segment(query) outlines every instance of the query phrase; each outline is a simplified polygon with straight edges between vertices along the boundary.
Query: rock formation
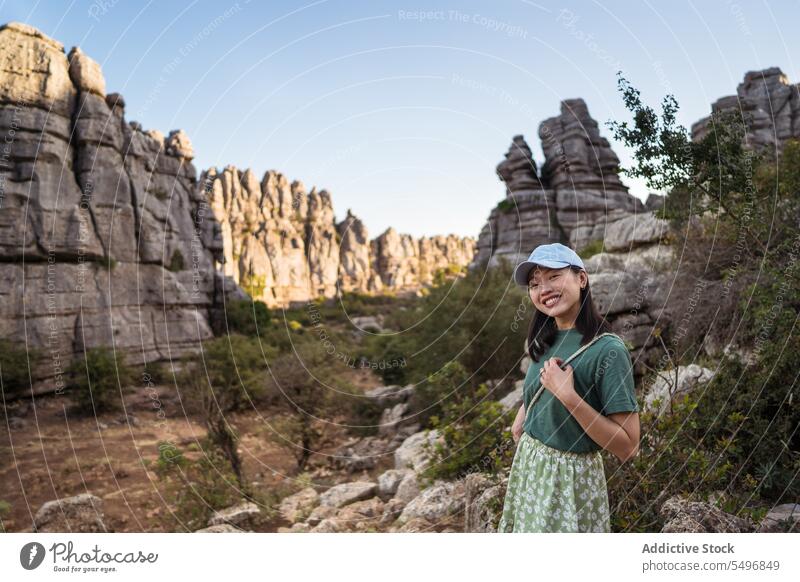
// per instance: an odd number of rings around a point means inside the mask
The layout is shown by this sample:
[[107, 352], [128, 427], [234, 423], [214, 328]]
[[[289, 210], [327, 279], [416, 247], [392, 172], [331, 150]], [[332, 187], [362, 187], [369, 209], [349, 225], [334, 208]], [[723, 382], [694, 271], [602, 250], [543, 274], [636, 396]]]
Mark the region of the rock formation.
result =
[[[790, 84], [784, 73], [777, 66], [763, 70], [746, 72], [742, 83], [738, 85], [736, 95], [722, 97], [712, 104], [712, 114], [728, 111], [742, 116], [747, 129], [745, 139], [746, 144], [754, 148], [780, 153], [785, 142], [790, 138], [800, 138], [800, 84]], [[710, 115], [692, 125], [692, 140], [702, 139], [713, 128]]]
[[[538, 129], [545, 157], [540, 176], [535, 175], [536, 165], [522, 136], [515, 136], [510, 150], [498, 167], [498, 174], [507, 186], [506, 198], [493, 210], [478, 239], [478, 252], [471, 268], [477, 267], [485, 260], [491, 268], [504, 258], [514, 264], [525, 259], [537, 245], [559, 242], [581, 251], [590, 245], [598, 247], [593, 257], [585, 261], [590, 277], [593, 297], [600, 311], [611, 319], [614, 330], [634, 346], [635, 371], [641, 374], [657, 350], [647, 351], [654, 343], [651, 333], [665, 300], [663, 281], [668, 275], [661, 270], [669, 263], [670, 249], [661, 243], [666, 233], [666, 223], [655, 218], [652, 211], [661, 202], [660, 197], [649, 198], [647, 206], [630, 194], [619, 178], [619, 160], [606, 139], [600, 135], [597, 122], [591, 117], [583, 99], [562, 101], [560, 115], [543, 121]], [[509, 396], [509, 404], [516, 402], [516, 397]]]
[[436, 269], [467, 265], [473, 259], [475, 240], [449, 235], [417, 239], [389, 230], [371, 242], [362, 223], [350, 213], [337, 225], [330, 196], [325, 190], [306, 192], [303, 184], [270, 170], [260, 182], [250, 170], [243, 172], [231, 167], [207, 170], [198, 181], [192, 144], [184, 131], [143, 131], [139, 123], [125, 121], [125, 100], [117, 93], [108, 94], [100, 66], [76, 47], [66, 55], [63, 46], [28, 25], [13, 23], [0, 27], [0, 131], [4, 139], [0, 152], [0, 259], [4, 263], [0, 289], [0, 337], [22, 341], [45, 352], [44, 378], [59, 378], [73, 354], [95, 346], [109, 346], [126, 354], [130, 364], [174, 358], [198, 349], [198, 342], [212, 337], [209, 319], [227, 298], [245, 298], [242, 288], [275, 308], [337, 294], [337, 289], [362, 292], [411, 291], [431, 282]]
[[536, 173], [536, 166], [530, 148], [521, 135], [515, 136], [505, 160], [498, 165], [497, 174], [506, 184], [506, 197], [492, 212], [478, 239], [478, 251], [473, 266], [485, 260], [491, 267], [504, 257], [514, 263], [526, 257], [535, 246], [559, 241], [578, 249], [603, 239], [606, 225], [629, 214], [644, 211], [644, 205], [628, 191], [619, 178], [619, 161], [606, 139], [600, 136], [597, 122], [590, 115], [582, 98], [562, 101], [560, 115], [543, 121], [538, 128], [545, 157], [540, 177]]
[[200, 181], [208, 196], [213, 213], [221, 225], [224, 258], [221, 267], [224, 273], [238, 283], [255, 299], [261, 300], [271, 307], [284, 307], [302, 303], [320, 297], [335, 297], [337, 290], [376, 293], [388, 291], [411, 291], [432, 283], [436, 270], [468, 266], [475, 253], [475, 239], [452, 235], [415, 238], [390, 228], [370, 242], [366, 227], [349, 209], [344, 221], [336, 224], [330, 194], [324, 190], [307, 192], [301, 181], [290, 182], [281, 174], [270, 170], [260, 182], [249, 169], [243, 172], [230, 165], [221, 171], [213, 168], [204, 173]]
[[13, 23], [0, 28], [0, 130], [6, 139], [0, 162], [0, 255], [5, 263], [0, 288], [0, 335], [43, 350], [52, 367], [44, 372], [57, 377], [72, 354], [101, 344], [128, 352], [132, 361], [147, 361], [180, 355], [211, 335], [206, 313], [223, 287], [225, 281], [215, 273], [214, 258], [222, 249], [213, 215], [204, 212], [205, 200], [198, 194], [188, 141], [179, 133], [169, 140], [124, 121], [124, 102], [118, 94], [105, 95], [105, 83], [99, 65], [76, 48], [66, 56], [61, 45], [29, 26]]

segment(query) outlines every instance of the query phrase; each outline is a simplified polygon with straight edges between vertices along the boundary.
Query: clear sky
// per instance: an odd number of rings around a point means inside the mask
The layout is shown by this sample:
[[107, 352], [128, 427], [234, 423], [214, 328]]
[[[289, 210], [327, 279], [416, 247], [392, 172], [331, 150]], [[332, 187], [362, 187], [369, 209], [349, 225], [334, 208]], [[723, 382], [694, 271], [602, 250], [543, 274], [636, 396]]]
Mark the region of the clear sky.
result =
[[[616, 88], [616, 70], [621, 69], [653, 105], [667, 92], [674, 93], [681, 105], [680, 121], [687, 126], [708, 113], [711, 101], [734, 92], [746, 71], [779, 66], [793, 82], [800, 81], [797, 68], [800, 6], [797, 1], [593, 1], [501, 0], [477, 2], [431, 1], [249, 1], [137, 2], [130, 0], [0, 1], [0, 20], [27, 22], [70, 47], [76, 44], [103, 66], [108, 91], [125, 95], [128, 120], [137, 120], [147, 129], [184, 129], [193, 141], [198, 169], [231, 164], [263, 174], [269, 168], [331, 192], [338, 221], [349, 208], [364, 221], [372, 238], [390, 226], [415, 235], [455, 234], [477, 236], [492, 207], [505, 195], [494, 171], [515, 134], [524, 133], [540, 165], [542, 158], [537, 132], [540, 121], [558, 113], [560, 99], [583, 97], [608, 138], [605, 122], [626, 115]], [[628, 181], [634, 194], [646, 199], [647, 189]], [[625, 150], [612, 143], [624, 164], [630, 160]]]

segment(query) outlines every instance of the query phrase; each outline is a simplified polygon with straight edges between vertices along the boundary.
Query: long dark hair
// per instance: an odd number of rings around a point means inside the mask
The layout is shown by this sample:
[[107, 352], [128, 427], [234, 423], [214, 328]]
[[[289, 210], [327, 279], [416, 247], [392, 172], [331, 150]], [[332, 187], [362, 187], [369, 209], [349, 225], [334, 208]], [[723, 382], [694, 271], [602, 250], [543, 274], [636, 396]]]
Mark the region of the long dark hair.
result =
[[[584, 345], [600, 333], [611, 332], [611, 327], [607, 320], [600, 315], [593, 301], [589, 283], [587, 279], [586, 287], [580, 291], [580, 308], [575, 323], [576, 329], [582, 333], [581, 345]], [[527, 350], [534, 362], [538, 362], [541, 355], [554, 343], [557, 329], [555, 319], [538, 310], [534, 307], [534, 314], [530, 323], [527, 340]], [[569, 266], [570, 270], [577, 275], [581, 269], [575, 266]]]

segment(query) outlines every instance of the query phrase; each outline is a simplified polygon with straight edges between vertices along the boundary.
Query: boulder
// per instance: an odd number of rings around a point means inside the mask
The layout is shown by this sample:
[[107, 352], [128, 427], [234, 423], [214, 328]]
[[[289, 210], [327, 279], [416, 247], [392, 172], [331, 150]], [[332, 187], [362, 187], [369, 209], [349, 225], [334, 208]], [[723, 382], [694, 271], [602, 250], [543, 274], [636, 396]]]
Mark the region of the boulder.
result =
[[73, 497], [63, 498], [45, 502], [35, 515], [33, 522], [33, 531], [43, 533], [68, 532], [73, 533], [104, 532], [108, 531], [104, 523], [103, 500], [87, 492]]
[[437, 442], [441, 440], [439, 432], [435, 429], [415, 433], [404, 440], [400, 447], [395, 450], [394, 455], [396, 469], [404, 469], [409, 468], [418, 473], [425, 469], [430, 464], [430, 452], [428, 448], [433, 446]]
[[773, 507], [762, 520], [757, 531], [763, 533], [771, 533], [778, 532], [785, 533], [792, 532], [796, 533], [800, 532], [800, 504], [796, 503], [789, 503]]
[[337, 512], [337, 508], [332, 506], [326, 506], [320, 505], [312, 510], [306, 521], [307, 524], [314, 527], [324, 520], [335, 516]]
[[350, 482], [333, 486], [320, 495], [320, 505], [323, 506], [338, 508], [351, 503], [373, 497], [377, 492], [377, 484], [370, 482]]
[[506, 184], [506, 196], [512, 198], [520, 194], [534, 190], [541, 190], [542, 186], [537, 175], [537, 168], [530, 148], [522, 135], [517, 135], [512, 138], [512, 143], [502, 162], [497, 166], [496, 171], [500, 179]]
[[319, 504], [319, 495], [315, 489], [311, 487], [307, 487], [299, 492], [285, 498], [281, 501], [279, 510], [282, 516], [291, 523], [294, 523], [306, 519], [314, 508]]
[[676, 495], [667, 499], [661, 507], [659, 512], [665, 522], [661, 531], [667, 533], [745, 533], [754, 531], [754, 525], [749, 518], [741, 518], [724, 512], [718, 508], [708, 503], [691, 501]]
[[431, 486], [423, 491], [406, 505], [399, 518], [400, 523], [404, 523], [416, 518], [422, 518], [430, 522], [435, 523], [446, 517], [455, 515], [463, 511], [465, 506], [465, 489], [463, 481], [452, 482], [442, 481], [436, 481]]
[[435, 524], [433, 524], [421, 517], [416, 517], [404, 522], [400, 523], [398, 527], [393, 528], [389, 531], [396, 533], [429, 533], [435, 531]]
[[356, 502], [346, 506], [337, 512], [335, 519], [340, 529], [348, 531], [364, 531], [368, 529], [375, 529], [380, 521], [384, 511], [384, 504], [379, 498], [372, 498], [367, 500]]
[[361, 471], [374, 468], [379, 460], [390, 451], [391, 445], [386, 439], [381, 437], [369, 436], [353, 441], [346, 442], [336, 449], [331, 459], [331, 463], [337, 468], [345, 470], [350, 473], [360, 472]]
[[414, 385], [408, 385], [403, 387], [396, 385], [382, 385], [366, 391], [363, 395], [373, 400], [380, 406], [384, 407], [407, 401], [413, 393], [414, 389]]
[[183, 130], [174, 130], [170, 132], [165, 141], [165, 150], [167, 154], [181, 159], [187, 162], [191, 161], [194, 157], [193, 147], [191, 141]]
[[496, 532], [502, 510], [502, 503], [505, 493], [506, 483], [499, 483], [492, 476], [479, 473], [474, 473], [467, 476], [464, 480], [465, 493], [464, 532]]
[[404, 419], [405, 415], [409, 409], [409, 402], [400, 402], [389, 408], [385, 408], [379, 420], [379, 435], [386, 437], [390, 437], [396, 433], [405, 421], [405, 423], [414, 423], [414, 419]]
[[677, 373], [677, 384], [676, 381], [675, 370], [669, 370], [661, 373], [646, 392], [644, 400], [645, 409], [655, 411], [656, 409], [655, 402], [657, 398], [660, 402], [657, 413], [662, 414], [670, 408], [670, 393], [674, 399], [692, 391], [699, 386], [706, 383], [712, 379], [714, 374], [712, 370], [700, 366], [696, 364], [691, 364], [687, 366], [679, 366]]
[[413, 472], [407, 469], [390, 469], [381, 474], [377, 479], [378, 487], [378, 495], [382, 498], [387, 499], [393, 497], [397, 492], [398, 488], [401, 483], [409, 474], [413, 474]]
[[241, 528], [254, 526], [262, 513], [255, 503], [245, 501], [234, 506], [215, 512], [208, 522], [208, 526], [227, 524]]
[[105, 99], [105, 80], [100, 65], [95, 61], [83, 53], [78, 47], [74, 47], [70, 52], [68, 56], [69, 64], [69, 74], [72, 81], [76, 88], [80, 91], [93, 93]]

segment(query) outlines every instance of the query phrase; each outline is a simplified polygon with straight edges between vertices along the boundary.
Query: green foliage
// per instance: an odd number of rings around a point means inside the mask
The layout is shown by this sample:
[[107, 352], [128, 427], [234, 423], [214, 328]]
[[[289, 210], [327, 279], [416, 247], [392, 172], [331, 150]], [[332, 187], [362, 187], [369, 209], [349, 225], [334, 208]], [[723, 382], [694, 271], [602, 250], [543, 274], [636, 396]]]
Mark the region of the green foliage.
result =
[[513, 266], [504, 259], [498, 266], [490, 269], [479, 267], [445, 284], [432, 287], [428, 294], [401, 309], [395, 309], [387, 313], [385, 327], [400, 332], [367, 339], [369, 358], [381, 362], [404, 358], [406, 366], [398, 370], [386, 371], [385, 381], [400, 384], [423, 382], [430, 375], [455, 358], [473, 378], [475, 383], [507, 376], [512, 379], [521, 375], [518, 371], [518, 363], [523, 354], [524, 340], [533, 308], [525, 291], [514, 285], [511, 276]]
[[271, 365], [272, 373], [269, 380], [269, 390], [278, 396], [278, 406], [285, 412], [268, 425], [266, 436], [292, 453], [296, 457], [298, 470], [303, 471], [312, 453], [319, 448], [325, 424], [321, 419], [332, 422], [351, 413], [354, 388], [343, 380], [340, 370], [342, 362], [328, 354], [321, 342], [307, 341], [297, 345], [294, 351], [278, 357]]
[[168, 270], [172, 272], [178, 272], [184, 270], [185, 266], [184, 258], [180, 250], [176, 249], [173, 254], [171, 258], [170, 262], [168, 266]]
[[115, 357], [114, 351], [104, 346], [90, 349], [77, 357], [69, 366], [67, 372], [76, 405], [81, 412], [88, 414], [97, 414], [110, 410], [115, 410], [121, 406], [121, 391], [132, 379], [132, 371], [125, 363], [120, 353]]
[[[217, 338], [204, 343], [202, 355], [186, 365], [182, 377], [181, 385], [190, 390], [192, 395], [205, 401], [210, 415], [217, 408], [222, 414], [250, 408], [251, 403], [266, 395], [264, 383], [267, 371], [265, 357], [257, 340], [233, 333], [229, 336]], [[274, 355], [274, 350], [265, 347], [267, 357]]]
[[266, 286], [266, 275], [255, 275], [250, 273], [242, 276], [240, 283], [241, 287], [252, 297], [259, 297], [263, 296]]
[[672, 219], [677, 248], [683, 249], [677, 283], [684, 286], [671, 292], [666, 309], [677, 316], [671, 331], [686, 333], [679, 343], [674, 336], [669, 347], [673, 365], [685, 364], [703, 349], [706, 339], [743, 353], [739, 356], [718, 356], [711, 367], [716, 370], [712, 381], [674, 403], [660, 418], [648, 412], [641, 413], [641, 454], [618, 468], [611, 466], [609, 484], [615, 531], [658, 531], [663, 524], [657, 512], [666, 497], [678, 493], [714, 501], [725, 511], [760, 519], [768, 506], [795, 501], [800, 494], [800, 433], [800, 411], [791, 402], [798, 370], [796, 358], [800, 345], [795, 323], [800, 312], [797, 218], [800, 213], [800, 143], [788, 140], [778, 161], [744, 148], [745, 128], [738, 114], [714, 114], [707, 136], [696, 142], [689, 141], [687, 131], [674, 122], [678, 104], [670, 95], [665, 99], [660, 116], [641, 102], [638, 91], [621, 78], [620, 87], [626, 105], [633, 115], [633, 124], [611, 122], [616, 137], [635, 150], [634, 167], [627, 173], [647, 180], [650, 187], [668, 189], [664, 217]]
[[166, 497], [174, 507], [170, 520], [170, 530], [191, 531], [206, 527], [207, 522], [214, 512], [235, 504], [240, 498], [237, 479], [223, 453], [209, 441], [201, 442], [200, 453], [190, 456], [182, 452], [173, 443], [159, 442], [158, 447], [159, 454], [154, 468], [156, 474], [164, 485], [166, 490]]
[[34, 373], [41, 359], [41, 353], [34, 349], [26, 350], [24, 344], [0, 338], [0, 378], [2, 378], [2, 389], [6, 397], [23, 393], [30, 388], [29, 370]]
[[466, 370], [456, 362], [450, 362], [436, 379], [435, 375], [429, 384], [438, 387], [443, 402], [440, 406], [442, 413], [430, 418], [430, 426], [441, 433], [443, 440], [432, 445], [432, 462], [423, 473], [423, 477], [429, 480], [458, 478], [476, 472], [495, 474], [510, 463], [514, 456], [514, 443], [511, 437], [510, 426], [517, 411], [504, 412], [503, 408], [491, 394], [485, 383], [473, 390], [461, 384], [466, 377]]
[[590, 242], [581, 249], [578, 253], [583, 260], [587, 260], [593, 256], [602, 252], [604, 247], [604, 241], [601, 239]]
[[442, 286], [446, 284], [455, 277], [465, 272], [466, 269], [456, 264], [451, 263], [447, 267], [438, 269], [434, 272], [433, 279], [433, 286]]
[[224, 316], [225, 320], [224, 333], [235, 333], [250, 336], [258, 336], [266, 331], [272, 324], [271, 314], [265, 303], [261, 301], [240, 300], [226, 302], [224, 310]]
[[505, 198], [498, 203], [495, 208], [498, 212], [502, 212], [504, 213], [510, 211], [515, 208], [515, 204], [509, 199]]

